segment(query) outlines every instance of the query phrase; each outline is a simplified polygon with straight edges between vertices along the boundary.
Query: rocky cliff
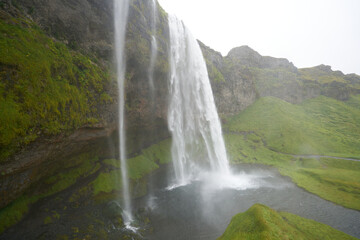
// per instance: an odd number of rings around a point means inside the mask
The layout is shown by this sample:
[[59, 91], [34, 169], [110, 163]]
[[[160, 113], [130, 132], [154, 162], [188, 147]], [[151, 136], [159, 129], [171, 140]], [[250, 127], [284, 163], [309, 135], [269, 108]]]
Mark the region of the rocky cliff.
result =
[[[32, 1], [18, 0], [2, 2], [0, 6], [1, 28], [1, 53], [2, 59], [0, 63], [1, 80], [0, 89], [1, 97], [0, 101], [6, 108], [1, 107], [0, 167], [1, 171], [0, 182], [0, 209], [20, 196], [36, 182], [50, 176], [54, 172], [45, 170], [55, 167], [57, 172], [61, 171], [61, 162], [65, 167], [67, 159], [90, 150], [97, 154], [115, 157], [117, 145], [117, 88], [113, 63], [113, 0], [99, 1], [86, 0], [72, 1], [55, 0]], [[126, 101], [127, 153], [131, 156], [148, 146], [169, 136], [166, 117], [167, 109], [168, 53], [168, 32], [167, 15], [158, 4], [157, 31], [153, 34], [150, 29], [151, 15], [151, 1], [133, 0], [130, 4], [126, 48], [127, 63], [126, 86]], [[156, 37], [158, 44], [158, 56], [154, 71], [155, 91], [155, 103], [152, 103], [147, 74], [149, 66], [152, 34]], [[103, 145], [110, 136], [112, 144], [110, 150]]]
[[353, 74], [344, 75], [341, 71], [332, 71], [330, 66], [321, 65], [313, 68], [298, 69], [290, 62], [286, 59], [263, 56], [246, 45], [232, 49], [225, 58], [224, 56], [201, 43], [201, 47], [205, 57], [209, 73], [210, 78], [212, 82], [215, 99], [219, 112], [226, 115], [232, 115], [242, 110], [253, 103], [256, 98], [267, 96], [274, 96], [292, 103], [300, 103], [305, 100], [323, 95], [340, 100], [347, 100], [351, 95], [360, 93], [360, 76]]
[[223, 58], [221, 54], [213, 50], [199, 41], [207, 66], [210, 80], [212, 85], [216, 106], [220, 114], [225, 115], [234, 114], [244, 109], [255, 101], [257, 95], [256, 90], [250, 71], [245, 71], [237, 66], [229, 64], [229, 61], [225, 58]]
[[[113, 199], [119, 192], [119, 187], [114, 185], [119, 166], [114, 160], [117, 154], [117, 85], [115, 77], [113, 49], [113, 1], [78, 0], [74, 1], [56, 0], [5, 0], [0, 3], [0, 212], [0, 232], [21, 220], [26, 212], [39, 201], [49, 201], [49, 206], [57, 205], [57, 193], [63, 200], [56, 211], [63, 211], [70, 216], [71, 212], [89, 203], [94, 210], [98, 204]], [[133, 171], [130, 173], [133, 196], [143, 195], [146, 190], [145, 175], [157, 168], [163, 158], [168, 159], [169, 142], [163, 142], [158, 146], [143, 149], [168, 137], [167, 122], [169, 33], [166, 12], [157, 4], [156, 33], [151, 30], [151, 0], [131, 0], [130, 5], [126, 46], [127, 71], [126, 76], [126, 109], [127, 151]], [[321, 94], [343, 100], [360, 91], [360, 77], [354, 74], [348, 75], [332, 71], [327, 65], [306, 69], [297, 69], [289, 60], [262, 56], [247, 46], [234, 49], [225, 57], [200, 42], [207, 65], [218, 110], [222, 115], [233, 115], [249, 106], [258, 98], [264, 96], [274, 96], [296, 103]], [[152, 34], [157, 38], [158, 51], [154, 74], [155, 92], [151, 93], [148, 76]], [[49, 222], [45, 209], [38, 217], [40, 221]], [[16, 230], [12, 230], [5, 236], [12, 236]], [[81, 214], [86, 214], [89, 209], [83, 208]], [[54, 214], [49, 220], [59, 218]], [[63, 224], [73, 220], [64, 219]]]

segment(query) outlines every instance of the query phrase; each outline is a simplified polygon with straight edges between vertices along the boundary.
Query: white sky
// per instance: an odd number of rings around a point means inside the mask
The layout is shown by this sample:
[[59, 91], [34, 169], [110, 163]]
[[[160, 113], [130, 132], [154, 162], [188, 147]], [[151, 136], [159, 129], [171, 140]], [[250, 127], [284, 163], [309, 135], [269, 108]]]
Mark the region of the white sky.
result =
[[265, 56], [281, 57], [286, 58], [298, 67], [310, 67], [322, 64], [331, 65], [333, 70], [340, 70], [346, 73], [355, 73], [360, 74], [360, 0], [220, 0], [158, 0], [161, 6], [169, 13], [175, 14], [184, 21], [195, 37], [215, 50], [220, 52], [225, 56], [231, 48], [243, 45], [247, 45]]

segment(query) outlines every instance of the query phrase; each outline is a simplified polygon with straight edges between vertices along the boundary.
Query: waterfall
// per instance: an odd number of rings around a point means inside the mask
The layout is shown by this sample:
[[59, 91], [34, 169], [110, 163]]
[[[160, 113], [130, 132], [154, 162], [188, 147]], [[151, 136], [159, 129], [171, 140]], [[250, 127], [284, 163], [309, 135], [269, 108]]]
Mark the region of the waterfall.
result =
[[205, 62], [199, 44], [182, 22], [175, 17], [169, 15], [170, 45], [170, 58], [171, 72], [169, 88], [170, 94], [170, 100], [168, 112], [168, 126], [172, 136], [172, 147], [171, 152], [177, 184], [182, 185], [186, 184], [197, 177], [201, 172], [206, 171], [221, 173], [226, 175], [230, 173], [224, 141], [222, 135], [222, 131], [214, 100]]
[[156, 23], [157, 9], [156, 0], [152, 0], [151, 2], [152, 6], [151, 5], [152, 10], [151, 29], [152, 33], [151, 48], [151, 52], [150, 63], [148, 73], [149, 81], [149, 85], [152, 99], [153, 101], [155, 88], [153, 79], [154, 77], [154, 72], [157, 55], [157, 49], [158, 51], [156, 36]]
[[131, 208], [131, 199], [129, 189], [129, 183], [127, 167], [126, 160], [125, 141], [124, 110], [125, 103], [124, 90], [124, 81], [126, 68], [125, 55], [124, 51], [126, 38], [125, 37], [126, 33], [126, 29], [128, 14], [129, 4], [128, 0], [114, 0], [114, 16], [115, 38], [115, 49], [116, 53], [117, 69], [118, 94], [119, 100], [119, 144], [120, 158], [121, 170], [123, 201], [123, 206], [124, 212], [123, 216], [125, 224], [128, 225], [132, 222], [133, 218]]

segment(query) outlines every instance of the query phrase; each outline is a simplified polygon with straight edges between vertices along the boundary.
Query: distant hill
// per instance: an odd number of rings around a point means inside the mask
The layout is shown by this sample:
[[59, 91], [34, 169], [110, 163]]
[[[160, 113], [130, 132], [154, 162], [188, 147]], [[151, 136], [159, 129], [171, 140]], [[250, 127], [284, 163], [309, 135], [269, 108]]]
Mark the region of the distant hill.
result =
[[209, 75], [212, 82], [215, 99], [219, 112], [226, 115], [232, 115], [237, 113], [249, 106], [258, 98], [266, 96], [270, 96], [277, 97], [291, 103], [300, 103], [307, 99], [314, 98], [321, 95], [344, 101], [349, 99], [353, 95], [360, 94], [360, 76], [353, 74], [346, 75], [339, 71], [332, 71], [330, 66], [322, 65], [310, 68], [298, 69], [288, 59], [262, 56], [259, 53], [247, 46], [243, 46], [232, 49], [226, 57], [199, 42], [207, 63]]

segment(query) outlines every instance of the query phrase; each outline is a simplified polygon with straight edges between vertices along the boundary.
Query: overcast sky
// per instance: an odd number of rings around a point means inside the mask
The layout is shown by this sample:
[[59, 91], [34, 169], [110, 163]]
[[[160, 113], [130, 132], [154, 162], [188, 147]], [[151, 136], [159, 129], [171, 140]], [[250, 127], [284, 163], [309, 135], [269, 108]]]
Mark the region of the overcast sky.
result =
[[340, 70], [346, 73], [355, 73], [360, 74], [360, 0], [220, 0], [158, 0], [162, 7], [168, 12], [176, 15], [183, 20], [194, 36], [215, 50], [219, 51], [225, 56], [231, 48], [243, 45], [248, 45], [262, 55], [287, 58], [298, 67], [310, 67], [322, 64], [331, 65], [333, 70]]

